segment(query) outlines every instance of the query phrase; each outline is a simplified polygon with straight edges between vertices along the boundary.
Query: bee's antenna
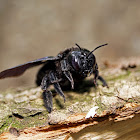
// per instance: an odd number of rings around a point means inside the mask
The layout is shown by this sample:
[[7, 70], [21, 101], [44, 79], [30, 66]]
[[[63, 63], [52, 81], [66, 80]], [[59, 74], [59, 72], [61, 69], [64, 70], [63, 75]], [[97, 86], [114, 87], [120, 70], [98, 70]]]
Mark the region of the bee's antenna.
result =
[[80, 46], [76, 43], [74, 44], [81, 50], [82, 50]]
[[108, 43], [101, 45], [97, 47], [88, 54], [87, 57], [90, 55], [92, 54], [90, 53], [92, 53], [97, 49], [104, 46], [108, 45]]

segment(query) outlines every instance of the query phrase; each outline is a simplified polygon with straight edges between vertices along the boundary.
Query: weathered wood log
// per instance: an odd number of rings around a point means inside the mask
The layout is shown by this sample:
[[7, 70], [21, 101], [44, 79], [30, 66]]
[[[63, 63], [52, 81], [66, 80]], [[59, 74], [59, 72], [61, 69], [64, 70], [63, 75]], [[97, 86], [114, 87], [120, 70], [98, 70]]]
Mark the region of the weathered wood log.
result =
[[[0, 133], [1, 131], [0, 139], [10, 139], [19, 140], [24, 139], [28, 140], [35, 139], [77, 139], [119, 139], [140, 139], [140, 69], [139, 58], [130, 59], [119, 61], [119, 63], [114, 65], [110, 64], [107, 62], [105, 63], [106, 67], [101, 71], [101, 75], [107, 79], [110, 88], [102, 87], [99, 82], [99, 85], [97, 89], [94, 88], [92, 81], [92, 76], [88, 79], [74, 91], [65, 91], [67, 102], [64, 104], [62, 99], [58, 96], [55, 96], [53, 100], [54, 104], [54, 109], [52, 113], [48, 114], [43, 104], [40, 88], [33, 88], [21, 91], [17, 91], [9, 90], [4, 93], [0, 92]], [[95, 116], [92, 118], [85, 119], [86, 115], [90, 109], [95, 106], [98, 106], [97, 112]]]

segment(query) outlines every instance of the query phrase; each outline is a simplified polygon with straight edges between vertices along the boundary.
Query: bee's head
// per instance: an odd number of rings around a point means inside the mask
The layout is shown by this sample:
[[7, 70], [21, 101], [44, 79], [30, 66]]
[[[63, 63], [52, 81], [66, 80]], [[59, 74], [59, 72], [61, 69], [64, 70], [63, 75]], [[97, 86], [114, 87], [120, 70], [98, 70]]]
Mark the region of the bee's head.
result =
[[68, 59], [69, 62], [73, 68], [75, 72], [80, 73], [83, 77], [87, 77], [87, 75], [92, 73], [94, 69], [96, 63], [96, 59], [93, 53], [94, 51], [100, 47], [107, 45], [107, 44], [102, 45], [97, 47], [92, 51], [91, 52], [85, 49], [80, 48], [80, 46], [76, 44], [79, 48], [79, 50], [73, 51], [69, 54]]

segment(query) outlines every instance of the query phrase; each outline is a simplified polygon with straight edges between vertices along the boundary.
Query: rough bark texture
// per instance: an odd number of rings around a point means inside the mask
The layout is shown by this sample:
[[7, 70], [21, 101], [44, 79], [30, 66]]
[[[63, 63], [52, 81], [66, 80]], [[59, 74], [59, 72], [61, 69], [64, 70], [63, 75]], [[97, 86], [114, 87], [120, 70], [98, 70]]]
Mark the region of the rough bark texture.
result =
[[[41, 93], [42, 92], [40, 88], [33, 88], [25, 90], [20, 91], [12, 90], [8, 90], [4, 93], [0, 93], [0, 134], [0, 139], [15, 139], [19, 140], [24, 139], [28, 140], [35, 139], [67, 139], [71, 140], [73, 139], [77, 140], [84, 139], [126, 139], [138, 139], [140, 135], [140, 71], [140, 58], [132, 58], [125, 60], [126, 59], [121, 60], [117, 63], [105, 62], [105, 67], [100, 70], [100, 74], [106, 79], [109, 85], [109, 88], [103, 87], [100, 84], [96, 90], [91, 81], [92, 77], [88, 78], [83, 84], [78, 87], [78, 89], [64, 92], [66, 96], [66, 104], [59, 96], [55, 96], [53, 100], [54, 105], [54, 109], [52, 113], [48, 114], [43, 104]], [[84, 119], [89, 110], [94, 106], [98, 106], [97, 113], [94, 118]]]

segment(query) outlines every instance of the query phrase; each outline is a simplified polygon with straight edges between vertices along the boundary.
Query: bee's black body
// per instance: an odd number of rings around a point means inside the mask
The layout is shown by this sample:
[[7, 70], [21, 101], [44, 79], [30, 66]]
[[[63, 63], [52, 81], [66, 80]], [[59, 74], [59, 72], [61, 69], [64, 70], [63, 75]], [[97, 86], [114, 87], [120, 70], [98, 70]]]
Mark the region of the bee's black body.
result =
[[38, 71], [36, 82], [39, 87], [41, 84], [41, 87], [43, 91], [43, 97], [45, 105], [46, 109], [47, 107], [48, 112], [51, 112], [53, 107], [52, 106], [52, 95], [51, 91], [47, 90], [50, 85], [53, 85], [56, 92], [63, 97], [65, 102], [65, 97], [63, 92], [61, 88], [61, 86], [68, 84], [66, 83], [71, 83], [71, 87], [74, 88], [74, 83], [77, 83], [85, 78], [90, 74], [94, 74], [94, 83], [96, 87], [96, 82], [98, 78], [103, 84], [103, 86], [107, 86], [107, 84], [104, 79], [100, 76], [99, 77], [98, 67], [95, 56], [92, 52], [98, 48], [107, 45], [107, 44], [102, 45], [96, 48], [91, 52], [89, 50], [82, 48], [80, 48], [80, 46], [76, 44], [78, 47], [69, 48], [64, 51], [59, 53], [56, 57], [46, 57], [32, 61], [26, 63], [3, 71], [0, 74], [0, 79], [8, 77], [19, 76], [24, 73], [25, 70], [30, 68], [41, 64], [44, 64], [42, 68]]

